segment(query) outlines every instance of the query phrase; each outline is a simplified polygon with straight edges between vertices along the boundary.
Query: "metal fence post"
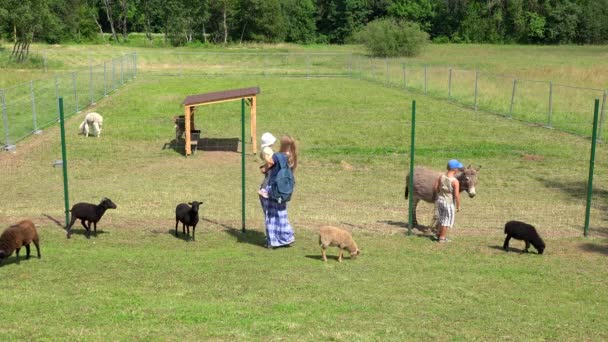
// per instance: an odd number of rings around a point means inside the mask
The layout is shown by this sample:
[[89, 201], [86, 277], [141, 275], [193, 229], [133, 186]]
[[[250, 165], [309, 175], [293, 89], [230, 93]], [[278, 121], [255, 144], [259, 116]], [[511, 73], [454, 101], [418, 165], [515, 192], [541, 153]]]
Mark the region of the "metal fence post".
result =
[[386, 85], [390, 84], [389, 71], [389, 65], [388, 60], [389, 59], [385, 58], [385, 66], [386, 72], [385, 85]]
[[8, 114], [6, 106], [5, 90], [0, 89], [1, 98], [2, 102], [3, 122], [5, 134], [5, 140], [4, 144], [3, 149], [7, 151], [11, 151], [15, 150], [15, 145], [10, 144], [10, 134], [8, 118]]
[[425, 65], [424, 68], [424, 93], [427, 94], [427, 65]]
[[452, 99], [451, 98], [452, 80], [452, 69], [450, 66], [449, 70], [448, 79], [448, 100]]
[[405, 63], [403, 64], [402, 65], [403, 77], [404, 89], [408, 90], [407, 89], [407, 67]]
[[36, 103], [35, 99], [34, 82], [32, 79], [30, 82], [30, 93], [32, 109], [33, 127], [33, 133], [35, 134], [39, 134], [42, 132], [38, 129], [37, 124], [37, 118]]
[[104, 79], [103, 84], [104, 82], [104, 97], [108, 96], [107, 95], [107, 66], [105, 60], [103, 64], [104, 73], [103, 75]]
[[112, 58], [112, 90], [115, 90], [116, 88], [116, 75], [115, 77], [116, 71], [115, 60], [116, 59]]
[[267, 72], [266, 68], [267, 70], [268, 55], [266, 54], [264, 54], [263, 65], [263, 75], [266, 76], [267, 76]]
[[413, 217], [414, 215], [414, 185], [414, 174], [415, 140], [415, 133], [416, 111], [416, 100], [412, 101], [411, 122], [411, 138], [410, 151], [409, 180], [409, 188], [411, 192], [409, 197], [408, 208], [408, 235], [412, 235], [412, 230], [414, 227]]
[[478, 107], [477, 105], [478, 101], [478, 83], [479, 73], [476, 69], [475, 74], [475, 80], [474, 99], [474, 110], [477, 111]]
[[[63, 103], [63, 99], [61, 96], [58, 101], [59, 114], [60, 126], [60, 134], [62, 150], [62, 168], [64, 191], [64, 204], [66, 223], [65, 227], [67, 229], [69, 222], [70, 215], [69, 210], [68, 179], [67, 168], [67, 155], [65, 139], [65, 125]], [[66, 238], [70, 238], [69, 231]]]
[[310, 56], [307, 52], [306, 57], [306, 70], [307, 78], [310, 78]]
[[373, 58], [371, 57], [369, 57], [370, 65], [370, 76], [373, 80], [375, 77], [374, 69]]
[[176, 52], [178, 53], [179, 67], [179, 76], [181, 77], [183, 76], [183, 72], [182, 57], [180, 52]]
[[134, 52], [133, 55], [133, 60], [134, 74], [134, 78], [138, 77], [137, 76], [137, 52]]
[[353, 57], [351, 52], [348, 57], [348, 72], [350, 77], [352, 77], [352, 69], [353, 59], [352, 61]]
[[120, 75], [121, 85], [124, 85], [124, 66], [123, 68], [124, 54], [120, 59]]
[[516, 91], [517, 80], [516, 77], [513, 81], [512, 92], [510, 104], [509, 114], [509, 118], [512, 118], [513, 114], [513, 110], [515, 97]]
[[[55, 89], [55, 95], [57, 103], [59, 103], [59, 83], [57, 74], [56, 73], [54, 77]], [[59, 108], [58, 106], [57, 118], [58, 122], [60, 118], [59, 117], [60, 113], [59, 112]]]
[[552, 81], [550, 81], [549, 84], [549, 95], [548, 112], [547, 123], [547, 127], [551, 128], [552, 126], [552, 116], [553, 106], [552, 102], [553, 86]]
[[245, 163], [246, 163], [245, 151], [246, 147], [245, 140], [245, 100], [244, 97], [241, 101], [241, 178], [242, 192], [241, 196], [242, 208], [242, 232], [245, 232], [246, 226], [246, 207], [245, 203], [246, 199], [246, 167]]
[[43, 61], [44, 71], [46, 74], [47, 70], [47, 51], [45, 50], [43, 50]]
[[94, 100], [93, 79], [93, 68], [91, 63], [89, 66], [89, 85], [90, 105], [91, 105], [95, 104]]
[[72, 75], [72, 80], [74, 93], [75, 107], [75, 112], [77, 113], [79, 112], [78, 101], [77, 81], [77, 77], [76, 72], [73, 72]]
[[592, 201], [594, 169], [595, 157], [596, 143], [598, 123], [599, 99], [596, 99], [594, 105], [594, 111], [593, 128], [591, 145], [591, 149], [588, 180], [587, 191], [586, 210], [585, 215], [584, 232], [584, 236], [587, 237], [588, 233], [590, 217], [591, 201]]
[[597, 139], [600, 140], [601, 134], [603, 128], [605, 116], [606, 108], [606, 103], [608, 95], [608, 90], [605, 90], [603, 94], [601, 109], [600, 114], [600, 119], [598, 131], [598, 135]]

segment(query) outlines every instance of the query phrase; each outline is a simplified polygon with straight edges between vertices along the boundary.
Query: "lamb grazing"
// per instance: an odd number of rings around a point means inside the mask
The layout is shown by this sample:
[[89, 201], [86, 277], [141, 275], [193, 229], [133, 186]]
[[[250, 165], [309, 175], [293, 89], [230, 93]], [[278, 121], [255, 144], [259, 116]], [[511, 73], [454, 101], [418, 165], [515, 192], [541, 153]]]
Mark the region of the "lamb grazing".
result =
[[361, 253], [357, 246], [350, 233], [344, 230], [334, 227], [326, 226], [319, 229], [319, 243], [322, 249], [322, 258], [325, 263], [327, 261], [326, 252], [326, 248], [329, 246], [337, 246], [340, 250], [338, 261], [342, 263], [343, 252], [346, 248], [349, 251], [351, 259], [354, 259]]
[[504, 233], [507, 234], [506, 238], [504, 242], [503, 249], [508, 252], [509, 248], [509, 240], [512, 238], [525, 241], [525, 248], [524, 252], [527, 253], [530, 246], [530, 244], [535, 247], [539, 254], [543, 254], [545, 247], [545, 243], [539, 235], [536, 230], [533, 226], [523, 222], [517, 221], [508, 221], [505, 226]]
[[31, 220], [24, 220], [11, 226], [4, 231], [0, 237], [0, 265], [16, 250], [16, 262], [20, 263], [19, 253], [22, 246], [26, 246], [26, 259], [30, 259], [30, 243], [33, 242], [37, 250], [38, 258], [41, 258], [39, 243], [39, 237], [34, 224]]
[[104, 214], [107, 209], [116, 209], [117, 207], [110, 199], [104, 197], [98, 205], [87, 203], [76, 203], [71, 209], [71, 221], [67, 228], [67, 238], [71, 238], [71, 229], [76, 220], [80, 219], [83, 226], [87, 233], [87, 239], [90, 239], [90, 233], [91, 223], [93, 223], [94, 229], [94, 233], [96, 236], [96, 225]]
[[182, 222], [182, 232], [189, 240], [189, 227], [192, 226], [192, 240], [195, 241], [195, 228], [198, 223], [199, 219], [199, 206], [203, 204], [203, 201], [200, 202], [194, 201], [187, 204], [185, 203], [178, 204], [175, 211], [176, 215], [175, 236], [178, 237], [178, 226], [179, 222]]
[[89, 126], [93, 126], [93, 132], [95, 136], [99, 137], [101, 133], [101, 128], [103, 124], [103, 117], [99, 113], [93, 112], [89, 112], [85, 117], [85, 118], [79, 127], [79, 132], [87, 137], [89, 136]]

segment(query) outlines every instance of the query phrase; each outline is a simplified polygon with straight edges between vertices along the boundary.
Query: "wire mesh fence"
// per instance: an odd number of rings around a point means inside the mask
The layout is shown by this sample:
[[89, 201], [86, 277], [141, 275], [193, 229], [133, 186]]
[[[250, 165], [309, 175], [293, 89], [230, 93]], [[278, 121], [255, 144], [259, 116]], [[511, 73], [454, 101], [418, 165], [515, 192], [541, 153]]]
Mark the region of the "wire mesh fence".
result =
[[0, 123], [1, 138], [0, 143], [6, 151], [15, 149], [15, 144], [30, 135], [38, 133], [43, 129], [58, 121], [59, 117], [58, 113], [57, 100], [60, 96], [64, 98], [65, 103], [66, 117], [79, 112], [115, 90], [136, 76], [135, 55], [124, 55], [99, 64], [90, 64], [85, 69], [69, 72], [59, 72], [50, 77], [31, 81], [2, 89], [0, 89], [0, 96], [2, 115], [3, 119]]
[[[584, 217], [589, 141], [573, 135], [561, 135], [541, 127], [548, 126], [585, 135], [591, 135], [592, 97], [604, 96], [605, 91], [559, 85], [454, 68], [412, 66], [388, 60], [362, 58], [348, 55], [230, 54], [169, 54], [145, 53], [114, 59], [77, 71], [7, 89], [1, 93], [13, 100], [3, 103], [4, 114], [23, 110], [20, 115], [3, 115], [10, 127], [26, 127], [20, 131], [11, 129], [8, 142], [18, 141], [38, 128], [46, 127], [57, 120], [56, 97], [64, 96], [66, 111], [74, 113], [109, 93], [136, 75], [142, 75], [137, 86], [116, 94], [118, 103], [135, 103], [126, 109], [108, 103], [107, 118], [121, 114], [120, 123], [104, 130], [104, 139], [88, 139], [74, 135], [69, 138], [71, 201], [97, 201], [102, 195], [112, 198], [121, 208], [108, 222], [119, 226], [141, 217], [149, 218], [151, 230], [165, 233], [171, 226], [171, 213], [177, 203], [199, 198], [206, 201], [204, 217], [209, 225], [220, 229], [240, 228], [240, 175], [238, 151], [252, 142], [240, 141], [238, 105], [222, 104], [202, 112], [200, 152], [185, 160], [171, 119], [182, 112], [179, 102], [188, 94], [253, 84], [261, 85], [258, 132], [288, 132], [300, 142], [301, 169], [297, 172], [298, 192], [290, 209], [290, 217], [298, 227], [332, 224], [388, 233], [403, 233], [408, 223], [404, 189], [409, 157], [409, 97], [404, 90], [477, 108], [477, 112], [429, 99], [420, 102], [415, 156], [416, 164], [441, 171], [448, 159], [457, 158], [474, 166], [481, 166], [477, 197], [463, 199], [463, 210], [457, 217], [458, 234], [497, 234], [508, 219], [521, 219], [541, 227], [551, 236], [581, 235]], [[51, 202], [61, 195], [60, 171], [52, 168], [53, 161], [61, 158], [56, 146], [47, 146], [23, 161], [42, 182], [37, 191], [20, 178], [19, 170], [4, 158], [3, 171], [15, 184], [21, 193], [49, 192]], [[247, 219], [257, 229], [262, 223], [255, 184], [261, 181], [258, 156], [247, 155]], [[608, 176], [599, 170], [594, 189], [596, 200], [591, 212], [592, 234], [606, 235], [605, 188]], [[416, 211], [422, 227], [431, 225], [433, 204], [421, 203]], [[43, 202], [46, 197], [28, 200], [56, 217], [62, 211]], [[108, 171], [94, 184], [89, 180], [91, 169]], [[488, 110], [523, 122], [518, 122], [480, 113]], [[598, 157], [598, 170], [606, 169], [608, 160]], [[76, 131], [77, 123], [71, 122], [68, 132]], [[564, 100], [573, 93], [583, 99]], [[149, 203], [142, 212], [140, 202]], [[6, 216], [18, 213], [20, 206]]]

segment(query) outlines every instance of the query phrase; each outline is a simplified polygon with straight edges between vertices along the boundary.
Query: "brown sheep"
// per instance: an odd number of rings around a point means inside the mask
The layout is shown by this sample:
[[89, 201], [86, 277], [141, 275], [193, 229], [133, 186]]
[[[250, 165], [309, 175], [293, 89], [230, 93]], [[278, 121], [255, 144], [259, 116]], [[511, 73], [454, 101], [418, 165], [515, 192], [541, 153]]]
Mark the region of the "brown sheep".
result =
[[34, 223], [30, 220], [24, 220], [11, 226], [4, 231], [0, 237], [0, 265], [16, 250], [16, 262], [20, 263], [19, 253], [22, 246], [26, 246], [26, 259], [29, 259], [30, 255], [30, 243], [33, 242], [37, 250], [38, 258], [41, 258], [39, 243], [39, 237]]
[[357, 246], [350, 233], [342, 229], [330, 226], [326, 226], [319, 229], [319, 243], [322, 249], [322, 258], [325, 263], [327, 261], [326, 252], [326, 247], [333, 246], [339, 247], [340, 251], [338, 260], [342, 263], [343, 252], [346, 248], [349, 251], [351, 260], [361, 253]]

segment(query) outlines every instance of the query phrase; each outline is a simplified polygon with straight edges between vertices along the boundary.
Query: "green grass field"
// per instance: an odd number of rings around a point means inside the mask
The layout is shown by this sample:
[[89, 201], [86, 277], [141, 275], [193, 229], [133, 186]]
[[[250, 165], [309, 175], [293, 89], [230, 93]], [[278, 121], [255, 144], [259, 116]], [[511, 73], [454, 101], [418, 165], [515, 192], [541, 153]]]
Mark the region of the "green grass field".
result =
[[[15, 153], [0, 153], [0, 191], [4, 194], [0, 220], [4, 227], [23, 218], [33, 218], [40, 230], [43, 258], [14, 263], [14, 255], [0, 270], [4, 283], [0, 339], [157, 340], [498, 340], [604, 340], [608, 338], [607, 310], [608, 237], [608, 178], [605, 145], [598, 146], [590, 238], [581, 238], [590, 140], [478, 111], [371, 82], [345, 77], [311, 78], [244, 76], [155, 77], [143, 74], [93, 107], [105, 116], [102, 138], [85, 138], [76, 134], [84, 112], [67, 120], [70, 202], [97, 202], [103, 195], [111, 198], [119, 207], [106, 213], [99, 226], [98, 236], [87, 240], [77, 224], [72, 240], [65, 240], [61, 170], [51, 166], [61, 156], [58, 127], [53, 126], [22, 142]], [[205, 107], [196, 113], [196, 125], [210, 142], [206, 149], [228, 151], [199, 151], [188, 159], [170, 145], [174, 137], [172, 117], [181, 113], [180, 102], [189, 94], [258, 85], [262, 91], [258, 99], [258, 140], [263, 132], [289, 133], [298, 139], [300, 156], [296, 193], [288, 208], [296, 234], [296, 243], [289, 249], [265, 250], [263, 219], [255, 189], [262, 178], [257, 169], [260, 160], [248, 152], [246, 162], [247, 234], [240, 233], [240, 104], [236, 102]], [[407, 206], [402, 194], [409, 157], [410, 105], [417, 100], [416, 164], [441, 169], [451, 157], [482, 167], [476, 199], [464, 198], [450, 244], [438, 245], [418, 230], [406, 237]], [[350, 230], [363, 252], [357, 260], [321, 262], [316, 233], [318, 227], [329, 224]], [[513, 254], [501, 251], [504, 223], [512, 218], [534, 223], [548, 244], [544, 255], [520, 255], [524, 243], [512, 240]], [[173, 237], [173, 209], [178, 202], [205, 200], [196, 243]], [[419, 222], [429, 224], [433, 207], [425, 203], [418, 207]]]

